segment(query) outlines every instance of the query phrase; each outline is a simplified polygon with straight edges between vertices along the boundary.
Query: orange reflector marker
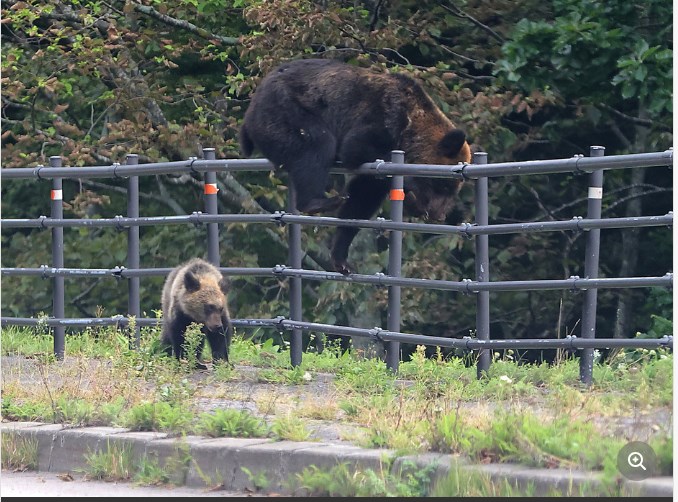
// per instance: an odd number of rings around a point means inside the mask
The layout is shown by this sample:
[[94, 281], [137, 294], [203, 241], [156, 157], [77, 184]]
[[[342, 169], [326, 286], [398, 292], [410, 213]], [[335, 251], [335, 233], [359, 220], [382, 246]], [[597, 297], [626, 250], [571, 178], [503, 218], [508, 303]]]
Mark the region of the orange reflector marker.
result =
[[63, 191], [61, 190], [51, 190], [51, 200], [62, 200], [63, 198]]
[[390, 190], [390, 200], [395, 201], [403, 201], [405, 198], [405, 194], [403, 189], [394, 189]]
[[209, 183], [204, 185], [204, 193], [208, 195], [215, 194], [217, 194], [218, 190], [217, 185], [216, 183]]

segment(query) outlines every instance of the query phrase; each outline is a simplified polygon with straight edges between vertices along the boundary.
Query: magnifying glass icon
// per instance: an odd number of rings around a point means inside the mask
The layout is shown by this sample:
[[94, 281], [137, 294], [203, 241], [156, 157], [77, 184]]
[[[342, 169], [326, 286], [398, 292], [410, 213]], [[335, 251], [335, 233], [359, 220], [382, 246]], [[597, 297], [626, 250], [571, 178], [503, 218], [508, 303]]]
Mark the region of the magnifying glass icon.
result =
[[644, 459], [642, 454], [636, 451], [629, 453], [627, 460], [628, 464], [633, 468], [637, 468], [639, 467], [646, 471], [646, 467], [643, 465]]

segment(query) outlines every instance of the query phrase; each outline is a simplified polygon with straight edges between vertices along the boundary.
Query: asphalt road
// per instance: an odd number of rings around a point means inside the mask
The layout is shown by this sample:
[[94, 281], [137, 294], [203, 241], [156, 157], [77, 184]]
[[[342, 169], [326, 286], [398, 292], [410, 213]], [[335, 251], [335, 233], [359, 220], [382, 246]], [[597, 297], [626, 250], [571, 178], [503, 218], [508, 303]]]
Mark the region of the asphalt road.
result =
[[145, 486], [138, 486], [132, 483], [120, 482], [90, 481], [86, 480], [81, 475], [73, 475], [71, 479], [62, 479], [61, 474], [45, 472], [13, 472], [3, 469], [0, 473], [0, 497], [129, 497], [235, 497], [262, 496], [257, 494], [219, 490], [200, 489], [183, 487]]

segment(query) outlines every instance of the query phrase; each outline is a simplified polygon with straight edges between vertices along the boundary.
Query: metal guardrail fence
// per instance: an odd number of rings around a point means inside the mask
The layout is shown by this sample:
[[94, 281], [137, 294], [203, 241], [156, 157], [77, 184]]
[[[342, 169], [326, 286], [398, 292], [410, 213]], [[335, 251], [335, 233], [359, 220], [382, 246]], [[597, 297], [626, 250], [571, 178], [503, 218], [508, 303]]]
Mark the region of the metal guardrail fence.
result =
[[[487, 164], [487, 153], [475, 153], [472, 164], [444, 165], [405, 164], [403, 151], [394, 151], [390, 162], [380, 161], [365, 164], [350, 173], [391, 176], [393, 189], [401, 188], [404, 175], [460, 178], [475, 181], [476, 224], [442, 225], [402, 222], [402, 201], [391, 201], [390, 219], [352, 220], [292, 214], [294, 193], [290, 190], [288, 210], [267, 214], [218, 214], [216, 183], [216, 171], [272, 170], [274, 166], [266, 159], [216, 160], [214, 148], [204, 148], [204, 159], [191, 158], [186, 161], [138, 164], [138, 155], [127, 155], [125, 165], [82, 167], [62, 167], [60, 156], [51, 157], [49, 167], [0, 169], [0, 180], [25, 179], [52, 179], [51, 214], [33, 219], [2, 219], [2, 228], [44, 228], [52, 231], [52, 266], [44, 265], [34, 268], [0, 268], [0, 274], [8, 276], [37, 276], [53, 279], [53, 316], [45, 319], [13, 317], [0, 317], [2, 325], [46, 325], [53, 328], [55, 356], [64, 358], [66, 327], [109, 326], [135, 326], [135, 344], [139, 345], [139, 327], [159, 324], [159, 319], [140, 318], [140, 277], [166, 276], [172, 268], [140, 269], [139, 229], [144, 225], [203, 224], [207, 227], [207, 259], [227, 275], [286, 277], [290, 282], [290, 319], [280, 316], [273, 319], [233, 319], [234, 326], [247, 328], [262, 327], [291, 332], [290, 353], [292, 365], [300, 365], [302, 356], [302, 331], [309, 330], [342, 336], [367, 337], [386, 345], [386, 365], [394, 371], [398, 369], [400, 343], [413, 343], [478, 351], [478, 377], [489, 369], [491, 350], [513, 348], [556, 348], [581, 350], [580, 377], [584, 383], [591, 383], [594, 348], [620, 347], [639, 348], [673, 347], [672, 335], [657, 339], [595, 339], [595, 319], [598, 288], [672, 287], [672, 273], [659, 277], [597, 278], [601, 229], [672, 226], [673, 214], [625, 218], [601, 218], [603, 171], [612, 169], [672, 166], [672, 151], [603, 157], [604, 147], [592, 146], [590, 158], [578, 155], [568, 159]], [[488, 177], [561, 173], [589, 173], [587, 216], [558, 221], [490, 225], [488, 219]], [[584, 277], [550, 280], [490, 281], [489, 235], [544, 232], [561, 230], [587, 231]], [[569, 336], [563, 339], [490, 340], [490, 291], [547, 290], [584, 290], [581, 337]], [[301, 225], [344, 226], [390, 230], [388, 274], [361, 275], [301, 269]], [[302, 321], [301, 286], [303, 280], [331, 280], [388, 287], [387, 329], [377, 327], [369, 329]], [[402, 287], [428, 288], [476, 294], [476, 338], [456, 339], [400, 332], [400, 292]], [[476, 280], [466, 279], [459, 282], [401, 277], [402, 231], [465, 235], [475, 239]], [[219, 224], [231, 222], [284, 224], [288, 228], [289, 264], [266, 268], [220, 267]], [[204, 213], [198, 211], [186, 216], [139, 217], [139, 175], [204, 173]], [[63, 219], [62, 178], [107, 178], [128, 178], [127, 216], [99, 219]], [[127, 264], [108, 269], [64, 268], [63, 231], [65, 227], [114, 227], [128, 232]], [[128, 313], [104, 318], [65, 318], [64, 279], [85, 276], [106, 276], [128, 279]], [[337, 167], [333, 172], [350, 172]]]

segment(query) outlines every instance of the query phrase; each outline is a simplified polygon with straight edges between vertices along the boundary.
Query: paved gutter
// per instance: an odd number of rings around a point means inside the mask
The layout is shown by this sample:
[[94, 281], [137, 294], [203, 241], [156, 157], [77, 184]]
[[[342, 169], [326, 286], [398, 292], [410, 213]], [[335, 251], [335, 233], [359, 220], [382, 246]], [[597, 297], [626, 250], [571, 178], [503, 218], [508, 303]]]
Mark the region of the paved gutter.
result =
[[[154, 461], [169, 473], [174, 484], [198, 488], [220, 486], [227, 490], [258, 490], [252, 481], [260, 473], [268, 482], [265, 492], [291, 495], [286, 482], [310, 465], [328, 469], [346, 461], [351, 468], [380, 470], [385, 466], [384, 459], [393, 458], [395, 451], [386, 449], [367, 449], [352, 445], [330, 442], [309, 442], [275, 441], [268, 438], [249, 439], [241, 438], [170, 437], [166, 434], [149, 432], [133, 432], [127, 429], [111, 427], [65, 427], [61, 425], [32, 422], [1, 422], [0, 429], [4, 441], [10, 435], [36, 440], [38, 445], [38, 471], [61, 473], [85, 471], [88, 466], [87, 457], [96, 452], [105, 452], [112, 448], [131, 447], [133, 462]], [[419, 468], [435, 466], [433, 480], [443, 479], [455, 467], [465, 472], [473, 471], [486, 474], [496, 481], [504, 480], [521, 487], [532, 485], [536, 496], [552, 494], [554, 490], [563, 494], [577, 495], [583, 487], [589, 491], [602, 483], [599, 473], [562, 469], [539, 469], [507, 464], [470, 464], [455, 455], [429, 453], [417, 455], [398, 456], [390, 467], [391, 473], [396, 474], [415, 465]], [[638, 482], [625, 480], [624, 486], [633, 496], [648, 497], [673, 497], [673, 477], [657, 477]], [[190, 456], [191, 462], [182, 462], [187, 452]], [[247, 469], [253, 476], [248, 476], [243, 469]]]

